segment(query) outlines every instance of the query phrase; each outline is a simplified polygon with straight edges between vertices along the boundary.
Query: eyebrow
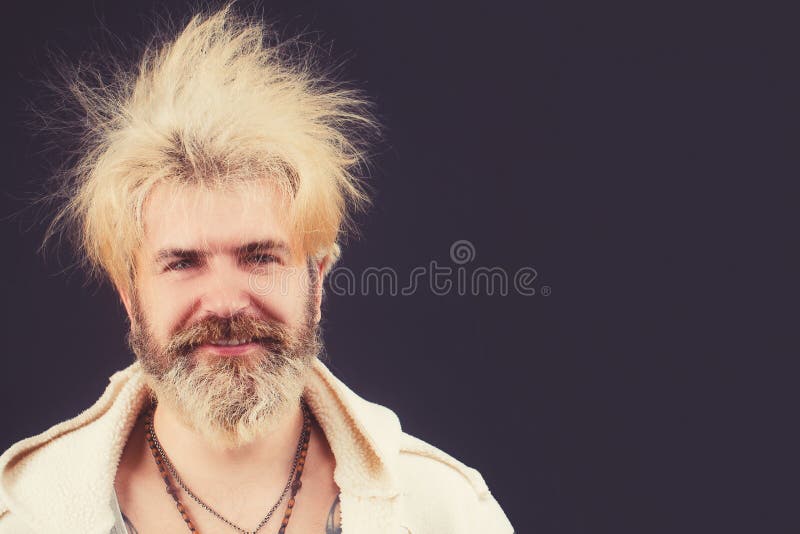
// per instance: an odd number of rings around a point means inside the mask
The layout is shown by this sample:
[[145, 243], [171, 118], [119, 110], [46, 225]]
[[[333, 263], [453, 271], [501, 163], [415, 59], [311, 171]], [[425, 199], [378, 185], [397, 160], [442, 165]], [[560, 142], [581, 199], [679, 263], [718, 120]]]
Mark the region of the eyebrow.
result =
[[[273, 251], [285, 253], [289, 253], [289, 246], [284, 241], [268, 239], [251, 242], [233, 249], [233, 252], [238, 256], [244, 255], [260, 251]], [[158, 251], [155, 256], [155, 262], [163, 262], [176, 257], [183, 258], [198, 259], [210, 255], [210, 251], [204, 250], [177, 248], [165, 248]]]

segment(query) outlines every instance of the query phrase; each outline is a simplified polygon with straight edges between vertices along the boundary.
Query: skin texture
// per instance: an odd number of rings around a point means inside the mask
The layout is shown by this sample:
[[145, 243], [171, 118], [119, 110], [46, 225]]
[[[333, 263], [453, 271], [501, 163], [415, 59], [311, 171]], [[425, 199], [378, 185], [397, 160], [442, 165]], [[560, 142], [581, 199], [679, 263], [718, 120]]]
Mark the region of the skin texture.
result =
[[[134, 328], [146, 334], [154, 351], [166, 354], [165, 347], [180, 332], [214, 318], [224, 322], [238, 314], [283, 328], [291, 340], [309, 324], [317, 325], [320, 317], [322, 262], [313, 265], [321, 283], [313, 285], [307, 257], [298, 250], [290, 225], [285, 221], [286, 205], [278, 194], [265, 183], [259, 191], [251, 188], [246, 196], [234, 191], [214, 192], [158, 186], [144, 209], [145, 237], [136, 257], [136, 295], [119, 290]], [[243, 528], [253, 528], [280, 495], [288, 474], [303, 421], [298, 399], [276, 405], [274, 413], [259, 421], [258, 432], [237, 443], [209, 439], [208, 428], [199, 428], [178, 403], [159, 398], [153, 422], [160, 441], [187, 486], [214, 509]], [[145, 443], [145, 432], [141, 416], [130, 433], [117, 473], [115, 487], [122, 511], [130, 525], [140, 532], [178, 532], [187, 530]], [[322, 430], [312, 418], [311, 436], [302, 485], [288, 530], [299, 532], [336, 532], [338, 508], [334, 504], [339, 491], [333, 479], [335, 460]], [[197, 365], [227, 358], [241, 370], [249, 371], [269, 346], [255, 346], [233, 356], [206, 344], [178, 354]], [[200, 533], [221, 533], [233, 531], [181, 492], [181, 500]], [[285, 510], [285, 501], [262, 531], [275, 531]], [[253, 252], [246, 245], [257, 242], [272, 242], [275, 246]], [[158, 395], [158, 382], [149, 384]]]
[[[341, 526], [341, 520], [338, 494], [337, 496], [332, 504], [328, 515], [323, 533], [326, 534], [341, 534], [342, 531]], [[128, 534], [138, 534], [138, 532], [130, 520], [123, 514], [123, 518]]]

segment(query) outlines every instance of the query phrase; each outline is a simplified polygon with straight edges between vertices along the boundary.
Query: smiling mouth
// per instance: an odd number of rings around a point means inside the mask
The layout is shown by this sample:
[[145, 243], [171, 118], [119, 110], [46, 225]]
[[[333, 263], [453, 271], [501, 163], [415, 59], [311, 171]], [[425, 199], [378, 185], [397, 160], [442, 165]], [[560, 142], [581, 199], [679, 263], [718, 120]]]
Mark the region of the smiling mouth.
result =
[[263, 337], [259, 338], [241, 338], [221, 339], [210, 341], [205, 341], [194, 346], [194, 348], [201, 348], [210, 349], [226, 353], [238, 353], [258, 346], [274, 348], [279, 344], [279, 341], [270, 337]]
[[216, 346], [239, 346], [253, 343], [260, 340], [254, 338], [250, 338], [248, 339], [224, 339], [211, 341], [205, 344]]
[[253, 340], [230, 339], [232, 340], [221, 340], [203, 343], [195, 348], [201, 353], [213, 354], [226, 357], [240, 357], [251, 353], [259, 348], [260, 344]]

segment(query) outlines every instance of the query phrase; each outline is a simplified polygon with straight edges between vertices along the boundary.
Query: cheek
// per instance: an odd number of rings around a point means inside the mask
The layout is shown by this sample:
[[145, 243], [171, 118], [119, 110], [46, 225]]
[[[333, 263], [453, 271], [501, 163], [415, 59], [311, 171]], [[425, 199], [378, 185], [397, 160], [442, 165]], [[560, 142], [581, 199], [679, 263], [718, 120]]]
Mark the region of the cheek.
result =
[[256, 296], [259, 308], [266, 314], [268, 318], [284, 324], [294, 324], [297, 318], [297, 307], [295, 303], [295, 299], [292, 293], [275, 292], [265, 294], [261, 294]]
[[309, 279], [295, 276], [294, 278], [288, 278], [278, 287], [269, 291], [255, 291], [255, 296], [258, 300], [261, 307], [274, 319], [288, 325], [298, 325], [305, 317], [308, 304], [307, 300], [309, 292]]
[[180, 322], [191, 308], [191, 301], [187, 299], [187, 293], [178, 291], [171, 291], [169, 287], [160, 288], [152, 287], [143, 294], [143, 304], [149, 328], [159, 343], [164, 343], [180, 326]]

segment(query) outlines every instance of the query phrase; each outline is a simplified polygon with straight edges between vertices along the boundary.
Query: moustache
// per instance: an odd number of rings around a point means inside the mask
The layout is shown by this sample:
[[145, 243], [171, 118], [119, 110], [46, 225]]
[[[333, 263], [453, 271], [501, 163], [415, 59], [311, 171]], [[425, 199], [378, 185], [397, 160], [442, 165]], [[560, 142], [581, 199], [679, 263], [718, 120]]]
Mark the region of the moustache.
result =
[[291, 335], [288, 329], [282, 325], [277, 323], [264, 321], [247, 314], [238, 314], [230, 317], [210, 316], [190, 326], [175, 333], [171, 338], [166, 347], [166, 353], [181, 356], [187, 355], [198, 346], [221, 340], [240, 339], [260, 344], [267, 347], [279, 348], [289, 346], [291, 339]]

